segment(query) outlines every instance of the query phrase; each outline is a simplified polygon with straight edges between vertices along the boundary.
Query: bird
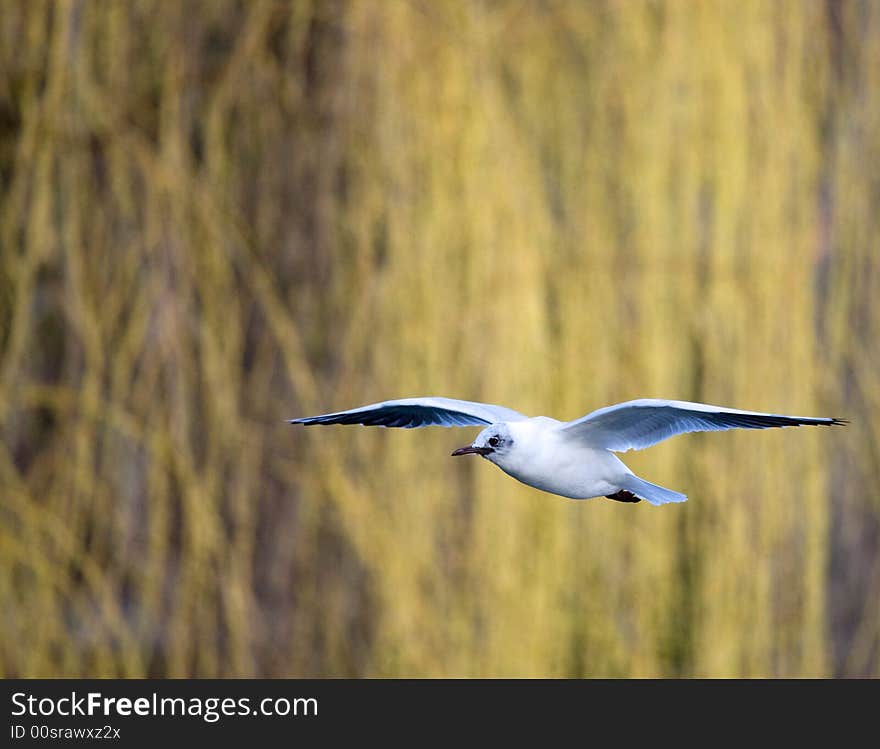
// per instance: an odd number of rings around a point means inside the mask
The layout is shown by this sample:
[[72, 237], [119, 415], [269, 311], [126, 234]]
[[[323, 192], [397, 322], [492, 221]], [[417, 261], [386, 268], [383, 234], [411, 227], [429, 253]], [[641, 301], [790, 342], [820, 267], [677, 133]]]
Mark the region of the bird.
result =
[[735, 428], [754, 429], [808, 425], [845, 425], [849, 421], [838, 418], [803, 417], [739, 410], [695, 402], [657, 399], [637, 399], [601, 408], [573, 421], [562, 421], [545, 416], [528, 417], [512, 409], [499, 405], [441, 397], [414, 397], [380, 402], [348, 410], [287, 420], [291, 424], [313, 425], [354, 424], [408, 429], [431, 426], [454, 427], [484, 427], [470, 444], [454, 450], [452, 456], [479, 455], [518, 481], [545, 492], [573, 499], [605, 498], [626, 503], [639, 503], [642, 499], [655, 506], [684, 502], [688, 496], [637, 477], [615, 454], [646, 448], [679, 434], [706, 431], [724, 431]]

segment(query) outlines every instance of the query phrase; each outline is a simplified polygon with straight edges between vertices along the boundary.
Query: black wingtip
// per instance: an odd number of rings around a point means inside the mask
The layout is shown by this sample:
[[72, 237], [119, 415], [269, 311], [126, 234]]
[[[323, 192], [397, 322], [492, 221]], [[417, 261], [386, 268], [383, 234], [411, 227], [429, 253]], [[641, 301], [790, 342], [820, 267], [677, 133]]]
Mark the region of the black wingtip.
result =
[[829, 425], [845, 426], [849, 424], [850, 420], [846, 419], [836, 418], [837, 417], [831, 419]]

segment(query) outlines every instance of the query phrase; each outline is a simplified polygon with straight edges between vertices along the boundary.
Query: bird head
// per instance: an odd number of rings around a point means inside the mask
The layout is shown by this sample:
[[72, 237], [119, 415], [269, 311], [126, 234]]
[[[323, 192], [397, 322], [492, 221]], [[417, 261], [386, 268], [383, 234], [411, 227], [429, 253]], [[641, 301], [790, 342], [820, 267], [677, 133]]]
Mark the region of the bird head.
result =
[[477, 454], [494, 462], [497, 458], [502, 456], [509, 451], [513, 443], [509, 427], [504, 423], [498, 423], [485, 428], [470, 445], [458, 449], [452, 452], [452, 456], [458, 456], [470, 454]]

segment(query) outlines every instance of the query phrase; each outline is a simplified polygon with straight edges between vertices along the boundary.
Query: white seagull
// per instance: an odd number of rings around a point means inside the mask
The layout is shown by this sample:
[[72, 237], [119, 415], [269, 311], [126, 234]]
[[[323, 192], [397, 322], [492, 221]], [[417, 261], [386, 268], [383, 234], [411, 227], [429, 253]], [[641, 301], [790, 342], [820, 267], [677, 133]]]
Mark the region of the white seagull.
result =
[[497, 405], [438, 397], [421, 397], [387, 401], [345, 411], [287, 420], [297, 424], [355, 424], [398, 428], [485, 426], [471, 444], [453, 451], [452, 456], [474, 454], [482, 456], [522, 483], [547, 492], [574, 499], [603, 497], [622, 502], [638, 502], [643, 499], [653, 505], [682, 502], [688, 499], [685, 495], [654, 484], [635, 476], [614, 453], [647, 448], [677, 434], [700, 431], [723, 431], [734, 428], [757, 429], [806, 425], [842, 425], [848, 422], [842, 419], [788, 416], [730, 409], [701, 403], [653, 399], [634, 400], [599, 409], [577, 420], [564, 422], [544, 416], [528, 417], [511, 409]]

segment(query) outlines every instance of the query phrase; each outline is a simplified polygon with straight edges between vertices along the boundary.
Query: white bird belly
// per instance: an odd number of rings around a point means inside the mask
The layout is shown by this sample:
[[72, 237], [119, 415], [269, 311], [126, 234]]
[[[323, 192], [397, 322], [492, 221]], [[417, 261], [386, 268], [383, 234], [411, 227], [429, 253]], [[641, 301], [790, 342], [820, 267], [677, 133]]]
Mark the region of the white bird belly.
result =
[[518, 460], [498, 462], [499, 467], [515, 479], [535, 488], [572, 499], [584, 499], [612, 494], [620, 489], [619, 480], [630, 472], [614, 454], [602, 449], [575, 447], [556, 440], [550, 440], [539, 446], [533, 443], [533, 449], [517, 455]]

